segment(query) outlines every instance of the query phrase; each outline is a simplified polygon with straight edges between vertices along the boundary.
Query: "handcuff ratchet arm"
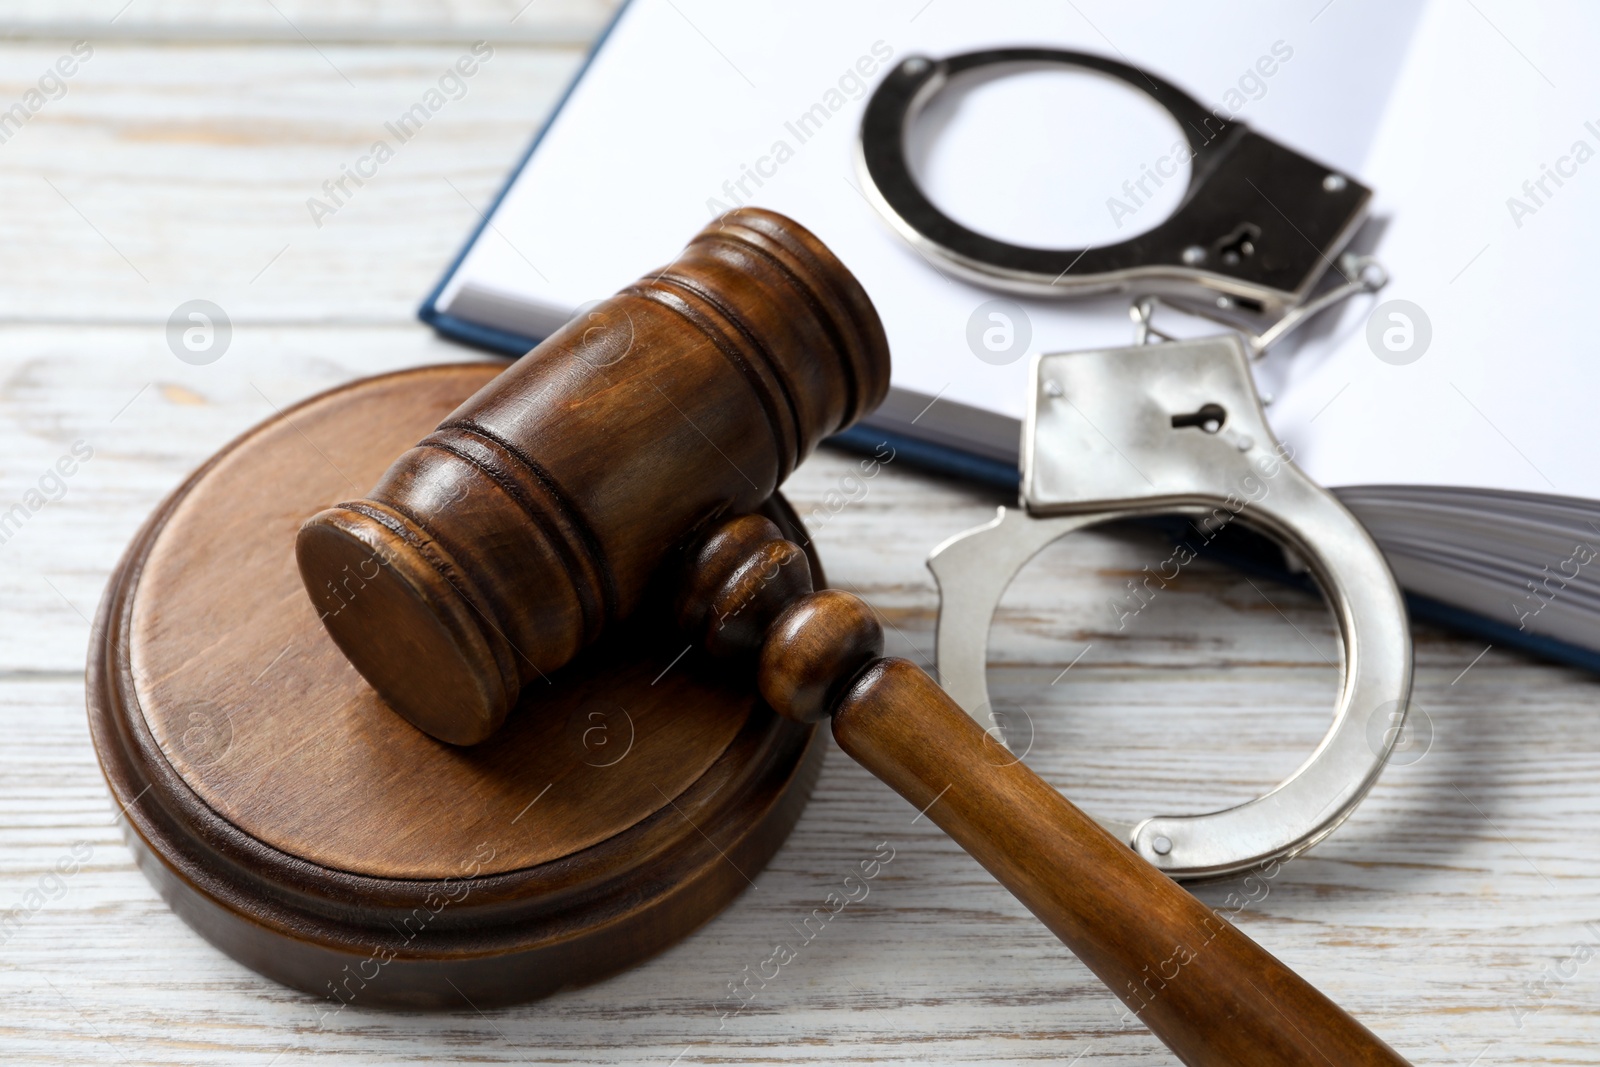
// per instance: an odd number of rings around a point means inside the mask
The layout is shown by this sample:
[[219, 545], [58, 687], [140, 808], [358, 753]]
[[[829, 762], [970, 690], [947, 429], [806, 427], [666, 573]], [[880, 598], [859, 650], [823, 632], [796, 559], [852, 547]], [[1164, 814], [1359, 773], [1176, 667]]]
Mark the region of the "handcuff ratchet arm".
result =
[[[1030, 403], [1024, 430], [1022, 509], [1002, 509], [996, 520], [940, 544], [929, 561], [942, 593], [936, 647], [941, 680], [954, 699], [979, 720], [989, 704], [986, 676], [988, 631], [1002, 593], [1029, 558], [1068, 532], [1117, 519], [1173, 513], [1209, 516], [1213, 525], [1239, 520], [1275, 537], [1303, 559], [1332, 607], [1344, 647], [1343, 677], [1332, 724], [1316, 750], [1288, 779], [1258, 799], [1222, 811], [1198, 815], [1157, 815], [1134, 823], [1102, 822], [1155, 866], [1177, 878], [1216, 877], [1290, 858], [1324, 838], [1346, 819], [1375, 783], [1402, 726], [1411, 684], [1411, 642], [1401, 595], [1375, 542], [1338, 499], [1299, 471], [1266, 424], [1251, 378], [1245, 342], [1233, 334], [1196, 340], [1038, 357], [1033, 364]], [[1368, 725], [1378, 716], [1384, 729], [1375, 735]]]

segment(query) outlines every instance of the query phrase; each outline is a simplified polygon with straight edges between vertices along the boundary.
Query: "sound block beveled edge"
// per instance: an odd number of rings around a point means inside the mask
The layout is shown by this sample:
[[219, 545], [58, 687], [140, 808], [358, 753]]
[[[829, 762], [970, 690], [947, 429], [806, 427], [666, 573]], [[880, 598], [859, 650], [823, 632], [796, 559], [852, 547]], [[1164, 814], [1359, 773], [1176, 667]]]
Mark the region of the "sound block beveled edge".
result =
[[[430, 880], [381, 879], [322, 867], [284, 853], [245, 833], [206, 805], [167, 761], [138, 708], [126, 638], [142, 568], [173, 509], [224, 455], [250, 441], [251, 429], [190, 476], [148, 519], [111, 576], [90, 640], [85, 689], [92, 741], [138, 865], [176, 914], [215, 946], [263, 975], [303, 991], [360, 1007], [461, 1008], [464, 999], [479, 1007], [524, 1001], [603, 978], [658, 953], [713, 917], [745, 889], [788, 836], [814, 784], [826, 748], [815, 728], [789, 722], [759, 705], [708, 770], [670, 804], [611, 838], [557, 860], [505, 873]], [[769, 513], [794, 530], [800, 526], [788, 504], [775, 496]], [[280, 419], [358, 382], [316, 396], [274, 418]]]

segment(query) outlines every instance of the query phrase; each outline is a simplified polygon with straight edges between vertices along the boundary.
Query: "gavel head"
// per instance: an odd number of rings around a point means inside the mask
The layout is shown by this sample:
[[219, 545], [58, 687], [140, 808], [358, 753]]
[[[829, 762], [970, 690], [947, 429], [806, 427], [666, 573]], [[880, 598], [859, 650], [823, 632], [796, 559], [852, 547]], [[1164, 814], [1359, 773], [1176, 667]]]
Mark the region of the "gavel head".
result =
[[389, 705], [425, 732], [456, 745], [481, 742], [501, 724], [525, 684], [566, 664], [612, 621], [631, 613], [667, 556], [718, 518], [746, 513], [760, 505], [819, 442], [870, 412], [888, 392], [889, 355], [881, 322], [860, 284], [814, 235], [780, 214], [741, 208], [710, 223], [671, 264], [581, 314], [510, 367], [393, 464], [366, 499], [339, 504], [307, 520], [295, 546], [302, 579], [335, 643]]

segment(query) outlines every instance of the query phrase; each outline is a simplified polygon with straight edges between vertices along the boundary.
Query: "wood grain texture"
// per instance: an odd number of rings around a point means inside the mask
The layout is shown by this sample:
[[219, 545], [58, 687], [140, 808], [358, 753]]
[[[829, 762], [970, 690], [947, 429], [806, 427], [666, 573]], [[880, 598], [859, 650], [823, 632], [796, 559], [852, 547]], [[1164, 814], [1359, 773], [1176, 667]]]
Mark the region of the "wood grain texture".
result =
[[[835, 714], [840, 698], [863, 668], [882, 657], [885, 642], [882, 628], [872, 607], [858, 596], [844, 591], [825, 589], [794, 601], [775, 619], [759, 657], [759, 682], [764, 698], [779, 713], [801, 722], [818, 722]], [[943, 738], [927, 738], [926, 748], [943, 748]]]
[[[545, 863], [599, 842], [655, 812], [700, 776], [738, 732], [745, 715], [701, 690], [693, 670], [667, 672], [682, 645], [655, 626], [636, 663], [625, 657], [560, 680], [559, 706], [547, 715], [519, 715], [501, 746], [469, 755], [434, 743], [391, 716], [327, 640], [299, 584], [288, 550], [305, 511], [349, 494], [350, 479], [375, 480], [390, 457], [488, 381], [498, 366], [469, 365], [365, 379], [359, 388], [335, 392], [263, 427], [221, 459], [169, 514], [140, 571], [127, 636], [127, 652], [141, 714], [166, 760], [202, 801], [244, 832], [290, 855], [342, 871], [384, 878], [445, 878], [458, 875], [478, 842], [495, 838], [494, 857], [474, 864], [486, 875]], [[542, 806], [518, 833], [506, 831], [537, 798]], [[608, 772], [613, 759], [627, 758], [634, 773]], [[370, 591], [360, 586], [345, 591], [354, 606]]]
[[879, 404], [889, 388], [889, 353], [881, 321], [857, 280], [817, 238], [795, 221], [770, 211], [743, 207], [713, 218], [671, 261], [575, 317], [467, 399], [415, 445], [400, 452], [369, 490], [306, 515], [294, 548], [306, 592], [331, 639], [390, 707], [426, 733], [455, 745], [476, 745], [493, 735], [526, 687], [546, 680], [617, 621], [629, 618], [674, 559], [717, 521], [757, 509], [824, 438], [848, 428]]
[[740, 657], [752, 661], [764, 645], [771, 623], [793, 599], [812, 591], [816, 584], [802, 548], [783, 539], [775, 524], [758, 515], [747, 515], [722, 524], [685, 557], [673, 612], [679, 631], [713, 656], [730, 661]]
[[249, 44], [272, 42], [303, 44], [437, 43], [442, 40], [506, 40], [548, 46], [586, 46], [607, 23], [616, 5], [613, 0], [457, 0], [443, 4], [420, 0], [274, 0], [273, 4], [207, 3], [202, 0], [86, 0], [13, 0], [6, 9], [9, 38], [80, 38], [158, 41], [225, 41]]
[[[1298, 1067], [1312, 1063], [1406, 1066], [1406, 1060], [1302, 978], [1088, 817], [1007, 748], [997, 730], [976, 723], [926, 672], [904, 658], [883, 656], [883, 630], [868, 602], [844, 590], [797, 588], [784, 604], [760, 603], [767, 634], [759, 654], [759, 688], [772, 710], [803, 724], [831, 717], [831, 733], [842, 749], [944, 830], [1050, 929], [1127, 1007], [1124, 1021], [1139, 1020], [1191, 1067]], [[727, 522], [711, 534], [686, 584], [687, 618], [705, 617], [717, 603], [751, 596], [750, 572], [779, 576], [775, 548], [800, 552], [766, 520], [745, 516]], [[879, 854], [846, 879], [840, 906], [859, 893], [864, 901], [887, 856]], [[1275, 861], [1251, 871], [1258, 881], [1275, 879], [1282, 865]], [[774, 960], [792, 950], [779, 943]]]
[[[406, 725], [363, 683], [328, 639], [300, 585], [290, 549], [302, 515], [339, 496], [350, 477], [376, 478], [392, 456], [497, 376], [498, 367], [479, 363], [414, 369], [357, 380], [278, 414], [231, 443], [162, 504], [124, 554], [99, 609], [88, 657], [87, 703], [95, 749], [139, 866], [180, 918], [243, 965], [344, 1009], [352, 1005], [415, 1009], [517, 1003], [595, 980], [650, 957], [704, 923], [747, 888], [791, 829], [815, 778], [822, 750], [812, 732], [774, 716], [745, 684], [680, 646], [671, 626], [645, 612], [604, 635], [589, 654], [529, 694], [532, 714], [517, 714], [494, 751], [444, 747]], [[376, 595], [372, 574], [360, 570], [342, 586], [341, 612]], [[803, 536], [779, 496], [761, 510], [793, 537]]]
[[[427, 94], [471, 45], [464, 42], [376, 47], [285, 42], [254, 46], [101, 42], [59, 99], [48, 101], [4, 147], [7, 164], [0, 174], [13, 240], [0, 254], [10, 285], [0, 296], [0, 314], [10, 321], [164, 323], [178, 303], [200, 296], [221, 305], [236, 325], [236, 343], [258, 327], [311, 322], [383, 325], [405, 322], [469, 233], [581, 59], [581, 50], [494, 45], [494, 55], [404, 143], [386, 128]], [[17, 77], [4, 97], [8, 106], [70, 47], [70, 39], [4, 44], [0, 59]], [[325, 188], [383, 139], [394, 154], [360, 187], [348, 183], [337, 204]], [[549, 277], [560, 268], [533, 246], [518, 250]], [[307, 203], [314, 197], [337, 209], [314, 217]], [[84, 269], [95, 272], [92, 293], [82, 283]]]
[[[457, 53], [456, 48], [352, 48], [356, 93], [303, 44], [216, 48], [153, 41], [107, 47], [104, 80], [83, 81], [3, 148], [0, 209], [10, 239], [0, 251], [0, 501], [14, 502], [80, 437], [96, 455], [0, 552], [0, 907], [27, 912], [0, 951], [0, 1053], [13, 1062], [291, 1065], [321, 1063], [1062, 1063], [1154, 1067], [1174, 1060], [1145, 1030], [1119, 1025], [1120, 1004], [1030, 914], [926, 819], [838, 751], [828, 753], [814, 798], [785, 848], [730, 910], [672, 951], [602, 984], [514, 1010], [405, 1015], [351, 1009], [324, 1019], [323, 1005], [252, 974], [206, 945], [166, 909], [124, 848], [88, 741], [81, 678], [88, 620], [117, 556], [161, 497], [228, 439], [286, 404], [359, 375], [471, 354], [433, 339], [410, 316], [476, 217], [443, 176], [481, 207], [577, 60], [576, 51], [502, 48], [471, 91], [320, 231], [304, 215], [304, 200]], [[1433, 745], [1418, 763], [1390, 768], [1351, 821], [1265, 886], [1223, 881], [1196, 893], [1420, 1065], [1600, 1064], [1600, 962], [1573, 963], [1600, 918], [1600, 749], [1594, 678], [1423, 627], [1417, 634], [1416, 701], [1433, 723]], [[1031, 766], [1092, 814], [1200, 810], [1254, 795], [1293, 768], [1325, 730], [1334, 695], [1333, 631], [1320, 604], [1199, 561], [1122, 631], [1105, 605], [1127, 579], [1171, 553], [1160, 541], [1099, 531], [1047, 552], [1003, 604], [989, 682], [1029, 712]], [[786, 486], [813, 529], [833, 584], [863, 594], [881, 613], [889, 652], [929, 664], [937, 597], [922, 558], [940, 539], [988, 520], [1000, 498], [892, 464], [868, 479], [853, 457], [823, 449]], [[886, 839], [897, 852], [865, 901], [848, 906], [737, 1016], [726, 985], [752, 969]], [[180, 299], [217, 298], [238, 326], [228, 356], [204, 368], [178, 362], [161, 331]], [[43, 42], [0, 45], [0, 61], [26, 79], [61, 50]], [[150, 289], [42, 182], [54, 182], [151, 277]], [[93, 852], [59, 888], [46, 876], [81, 840]], [[246, 5], [206, 5], [205, 18], [256, 18]]]
[[[1184, 1063], [1200, 1067], [1231, 1067], [1236, 1064], [1294, 1067], [1310, 1063], [1404, 1067], [1406, 1062], [1359, 1022], [1208, 907], [1136, 856], [1019, 761], [909, 660], [888, 657], [869, 666], [839, 701], [832, 728], [839, 745], [952, 836], [1068, 946], [1127, 1005], [1128, 1015], [1150, 1027]], [[1277, 877], [1277, 863], [1256, 871], [1257, 880]]]

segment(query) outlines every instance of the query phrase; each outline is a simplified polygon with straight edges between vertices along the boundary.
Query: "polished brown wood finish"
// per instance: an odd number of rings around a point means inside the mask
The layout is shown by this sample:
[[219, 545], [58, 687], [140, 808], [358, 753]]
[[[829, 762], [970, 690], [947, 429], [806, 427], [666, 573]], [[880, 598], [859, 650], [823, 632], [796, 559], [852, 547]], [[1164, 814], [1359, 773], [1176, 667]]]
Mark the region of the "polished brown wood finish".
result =
[[335, 642], [388, 703], [422, 729], [453, 744], [474, 744], [496, 730], [526, 684], [545, 678], [637, 607], [654, 574], [677, 546], [717, 517], [752, 512], [823, 438], [848, 426], [879, 403], [888, 390], [889, 358], [881, 323], [857, 281], [813, 235], [782, 215], [742, 208], [713, 222], [674, 260], [559, 330], [451, 415], [392, 465], [365, 499], [343, 503], [307, 521], [296, 547], [304, 582]]
[[828, 718], [856, 672], [883, 655], [884, 643], [882, 630], [872, 609], [861, 598], [839, 590], [825, 590], [796, 598], [774, 621], [759, 654], [758, 683], [764, 698], [781, 713], [799, 722], [813, 723]]
[[[676, 608], [679, 624], [708, 652], [756, 659], [755, 685], [774, 710], [802, 725], [829, 716], [840, 746], [945, 829], [1039, 917], [1185, 1062], [1198, 1065], [1404, 1064], [1390, 1048], [1303, 980], [1091, 821], [1008, 752], [908, 661], [883, 658], [883, 635], [870, 607], [849, 593], [814, 589], [799, 549], [764, 519], [744, 515], [718, 528], [715, 519], [753, 510], [822, 435], [849, 423], [882, 396], [888, 368], [881, 327], [858, 285], [812, 236], [782, 217], [741, 210], [712, 225], [668, 271], [633, 286], [548, 342], [466, 404], [392, 467], [369, 498], [324, 511], [303, 526], [297, 548], [301, 572], [328, 632], [393, 708], [436, 737], [461, 743], [479, 742], [498, 726], [518, 688], [568, 662], [614, 620], [627, 617], [675, 549], [688, 545]], [[729, 666], [725, 678], [747, 680], [749, 674]]]
[[1185, 1063], [1199, 1067], [1340, 1065], [1404, 1065], [1406, 1060], [1293, 971], [1116, 839], [1025, 766], [950, 700], [932, 679], [908, 660], [882, 659], [859, 675], [836, 707], [832, 730], [842, 749], [907, 799], [970, 853], [1075, 953]]
[[[747, 598], [770, 626], [758, 659], [760, 691], [777, 711], [805, 723], [829, 714], [839, 746], [940, 826], [1047, 925], [1183, 1062], [1200, 1067], [1303, 1067], [1308, 1064], [1403, 1065], [1407, 1061], [1311, 985], [1091, 820], [964, 713], [925, 672], [904, 659], [882, 658], [882, 635], [867, 603], [844, 591], [801, 592], [785, 607], [769, 599]], [[702, 619], [707, 605], [726, 601], [734, 590], [748, 591], [749, 568], [784, 553], [760, 541], [760, 524], [747, 521], [712, 536], [722, 549], [699, 557], [708, 571], [689, 578], [695, 593], [680, 609], [681, 619]]]
[[[502, 371], [503, 363], [424, 368], [362, 381], [308, 401], [257, 427], [219, 453], [165, 502], [134, 541], [108, 587], [90, 649], [88, 701], [93, 742], [140, 866], [179, 915], [224, 951], [264, 974], [330, 1000], [324, 1010], [389, 1006], [459, 1010], [527, 999], [600, 977], [644, 959], [695, 929], [747, 888], [795, 822], [820, 764], [825, 738], [764, 708], [751, 685], [697, 652], [650, 611], [616, 628], [527, 698], [539, 712], [514, 716], [494, 746], [465, 750], [439, 744], [389, 711], [330, 641], [300, 583], [292, 548], [302, 518], [377, 478], [394, 457]], [[779, 497], [756, 520], [804, 539]], [[353, 605], [368, 591], [353, 581], [344, 593]]]
[[776, 526], [764, 516], [751, 514], [731, 520], [719, 527], [693, 552], [684, 569], [677, 605], [678, 627], [710, 654], [721, 657], [756, 653], [761, 648], [772, 620], [791, 600], [813, 590], [813, 578], [804, 553], [791, 542], [784, 541]]

